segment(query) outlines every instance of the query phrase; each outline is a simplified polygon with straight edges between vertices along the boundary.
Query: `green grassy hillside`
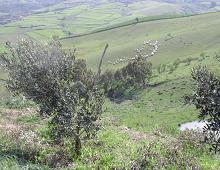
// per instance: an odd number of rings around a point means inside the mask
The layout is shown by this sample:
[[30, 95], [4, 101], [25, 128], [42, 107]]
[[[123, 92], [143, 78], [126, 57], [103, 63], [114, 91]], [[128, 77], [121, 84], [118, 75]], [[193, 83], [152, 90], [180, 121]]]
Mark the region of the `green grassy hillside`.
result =
[[[19, 14], [15, 17], [17, 21], [9, 23], [4, 25], [0, 25], [0, 37], [1, 41], [10, 40], [18, 36], [29, 36], [33, 38], [47, 40], [55, 36], [63, 37], [70, 36], [74, 36], [83, 33], [105, 28], [123, 22], [134, 20], [137, 18], [157, 16], [166, 15], [171, 16], [180, 15], [197, 14], [205, 12], [212, 12], [218, 10], [219, 4], [216, 2], [216, 7], [210, 8], [211, 0], [206, 3], [201, 0], [196, 3], [188, 2], [181, 3], [179, 2], [173, 2], [169, 3], [166, 1], [149, 0], [145, 1], [140, 0], [136, 1], [122, 1], [118, 0], [112, 1], [108, 0], [94, 1], [95, 0], [85, 1], [72, 0], [64, 1], [55, 0], [52, 2], [56, 5], [51, 5], [47, 7], [36, 10], [32, 10], [30, 14]], [[30, 9], [34, 8], [30, 4], [25, 1], [17, 5], [19, 7], [25, 4], [25, 10], [30, 5]], [[12, 7], [16, 9], [16, 4]]]
[[[178, 58], [198, 57], [202, 52], [212, 53], [218, 51], [220, 47], [220, 39], [219, 41], [220, 33], [218, 30], [220, 29], [220, 13], [213, 13], [209, 14], [206, 14], [195, 16], [171, 19], [160, 20], [140, 23], [107, 31], [102, 32], [80, 37], [63, 40], [64, 45], [70, 47], [75, 47], [78, 52], [78, 56], [86, 59], [91, 67], [96, 67], [102, 50], [107, 42], [110, 44], [107, 55], [106, 56], [107, 60], [113, 60], [119, 57], [123, 57], [130, 56], [134, 55], [134, 50], [140, 46], [146, 40], [157, 40], [161, 43], [160, 49], [157, 55], [152, 58], [152, 61], [155, 66], [160, 64], [167, 63], [171, 62]], [[104, 64], [107, 64], [106, 60]], [[106, 65], [107, 68], [109, 65]]]
[[[119, 104], [106, 100], [104, 108], [104, 113], [102, 117], [102, 128], [98, 134], [97, 141], [90, 141], [84, 144], [81, 159], [75, 161], [73, 167], [80, 169], [111, 169], [115, 167], [120, 168], [126, 165], [130, 165], [132, 161], [136, 160], [138, 156], [137, 150], [144, 150], [149, 143], [154, 143], [156, 146], [153, 153], [162, 157], [166, 160], [170, 156], [175, 159], [173, 165], [171, 161], [167, 169], [180, 169], [176, 163], [184, 163], [195, 159], [195, 163], [199, 165], [200, 169], [215, 170], [220, 168], [220, 155], [210, 153], [206, 147], [201, 146], [197, 143], [199, 138], [192, 133], [186, 134], [179, 131], [179, 125], [186, 122], [197, 120], [197, 111], [193, 106], [183, 105], [183, 96], [192, 93], [193, 89], [193, 83], [190, 77], [191, 69], [199, 64], [206, 65], [213, 71], [220, 74], [220, 66], [215, 57], [215, 53], [219, 51], [220, 47], [220, 13], [214, 13], [188, 17], [144, 22], [84, 36], [62, 40], [65, 47], [77, 48], [77, 56], [84, 58], [92, 69], [96, 69], [102, 51], [106, 43], [110, 44], [104, 63], [103, 69], [117, 69], [120, 65], [114, 66], [107, 64], [107, 60], [114, 60], [120, 57], [134, 56], [134, 49], [138, 48], [145, 40], [158, 40], [161, 45], [158, 53], [150, 59], [154, 65], [153, 76], [147, 89], [139, 90], [129, 99]], [[21, 110], [22, 114], [13, 110], [4, 109], [20, 106], [16, 101], [8, 99], [8, 102], [1, 102], [0, 121], [0, 130], [8, 127], [5, 122], [9, 124], [12, 129], [17, 127], [26, 128], [31, 124], [31, 128], [39, 128], [40, 120], [32, 118], [37, 116], [33, 113], [26, 113], [27, 111]], [[0, 156], [0, 167], [19, 169], [32, 168], [50, 169], [40, 165], [34, 165], [23, 160], [17, 159], [16, 155], [6, 152], [8, 148], [1, 147], [7, 144], [4, 139], [0, 144], [0, 151], [4, 151]], [[159, 73], [157, 68], [162, 64], [165, 64], [165, 70]]]
[[[155, 68], [162, 64], [172, 64], [177, 59], [183, 60], [192, 57], [192, 58], [199, 57], [203, 53], [213, 56], [220, 48], [220, 32], [218, 31], [220, 28], [220, 13], [216, 13], [213, 13], [179, 18], [167, 19], [158, 19], [154, 21], [147, 21], [139, 23], [121, 27], [123, 23], [117, 28], [92, 34], [79, 37], [65, 39], [61, 41], [66, 48], [76, 48], [78, 57], [86, 59], [88, 64], [92, 69], [96, 69], [103, 49], [106, 43], [109, 43], [109, 47], [104, 62], [104, 69], [114, 69], [120, 67], [120, 65], [113, 66], [107, 63], [107, 59], [113, 61], [120, 57], [129, 57], [135, 55], [134, 50], [142, 45], [145, 40], [157, 40], [161, 43], [158, 53], [154, 56], [151, 59]], [[8, 34], [1, 33], [1, 35], [13, 41], [17, 38], [10, 33], [15, 29], [10, 27], [5, 29], [7, 30]], [[41, 30], [48, 34], [53, 34], [48, 30]], [[36, 39], [41, 39], [41, 35]]]
[[[193, 134], [180, 132], [178, 128], [180, 124], [191, 121], [196, 120], [198, 111], [193, 107], [188, 105], [183, 105], [183, 96], [192, 93], [193, 88], [193, 84], [190, 78], [190, 74], [191, 68], [199, 64], [206, 64], [211, 69], [216, 72], [220, 71], [219, 64], [213, 56], [206, 56], [194, 60], [189, 63], [182, 61], [174, 71], [170, 72], [168, 66], [166, 71], [159, 73], [154, 69], [154, 76], [150, 83], [152, 85], [144, 90], [139, 90], [130, 100], [126, 100], [119, 104], [106, 100], [104, 108], [104, 113], [102, 117], [102, 127], [98, 134], [97, 141], [91, 141], [84, 143], [82, 153], [82, 158], [75, 161], [73, 167], [78, 167], [78, 169], [97, 169], [97, 167], [108, 169], [115, 167], [119, 168], [125, 165], [128, 166], [139, 157], [138, 150], [143, 149], [147, 146], [152, 143], [156, 145], [156, 153], [163, 157], [172, 152], [176, 152], [175, 147], [183, 144], [183, 148], [178, 148], [178, 151], [174, 157], [179, 161], [183, 161], [188, 160], [195, 159], [195, 163], [199, 165], [202, 170], [206, 170], [210, 169], [215, 170], [220, 168], [220, 154], [215, 155], [208, 152], [208, 148], [197, 144], [199, 137]], [[32, 131], [38, 131], [40, 120], [35, 118], [35, 112], [31, 113], [29, 109], [17, 111], [13, 109], [4, 109], [7, 108], [28, 107], [21, 104], [23, 103], [15, 100], [9, 101], [1, 104], [0, 119], [0, 129], [5, 127], [7, 122], [13, 128], [20, 127], [27, 128], [31, 127], [36, 129]], [[8, 147], [4, 148], [0, 147], [0, 149], [4, 151], [0, 157], [0, 167], [12, 168], [22, 170], [29, 166], [31, 170], [35, 168], [42, 169], [50, 169], [41, 165], [34, 165], [24, 160], [17, 159], [16, 155], [12, 153], [6, 154]], [[0, 146], [5, 146], [5, 140], [3, 137]], [[175, 163], [169, 169], [178, 169]]]
[[53, 6], [36, 11], [36, 13], [29, 16], [23, 18], [17, 21], [0, 27], [1, 29], [0, 38], [2, 34], [13, 34], [16, 36], [20, 34], [29, 36], [33, 38], [41, 39], [45, 40], [55, 35], [62, 37], [86, 32], [109, 26], [115, 24], [135, 19], [137, 17], [152, 16], [157, 15], [168, 14], [172, 15], [181, 13], [180, 6], [172, 4], [160, 2], [151, 1], [143, 2], [135, 2], [128, 5], [128, 6], [123, 3], [118, 2], [110, 3], [109, 1], [105, 0], [98, 2], [94, 1], [80, 2], [73, 0], [72, 1], [64, 2], [59, 3]]

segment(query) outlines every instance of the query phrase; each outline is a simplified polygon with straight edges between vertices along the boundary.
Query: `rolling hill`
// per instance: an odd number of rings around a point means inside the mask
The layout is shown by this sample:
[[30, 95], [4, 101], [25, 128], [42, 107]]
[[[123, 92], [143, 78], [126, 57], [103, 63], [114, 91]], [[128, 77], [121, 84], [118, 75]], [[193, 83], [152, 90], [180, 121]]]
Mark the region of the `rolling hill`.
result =
[[[206, 14], [188, 17], [169, 19], [150, 21], [130, 25], [96, 33], [84, 36], [61, 40], [67, 46], [76, 48], [78, 52], [78, 56], [86, 59], [92, 68], [96, 68], [100, 55], [100, 54], [106, 43], [110, 44], [106, 58], [105, 62], [107, 65], [107, 60], [114, 60], [119, 57], [123, 57], [130, 56], [134, 55], [134, 50], [140, 46], [146, 40], [158, 40], [161, 44], [159, 53], [151, 59], [154, 65], [165, 64], [172, 62], [178, 58], [182, 59], [190, 57], [197, 57], [204, 52], [209, 53], [213, 53], [218, 51], [220, 47], [220, 32], [218, 31], [220, 28], [220, 13], [218, 12], [216, 13]], [[106, 65], [108, 67], [112, 66]]]
[[[158, 19], [151, 21], [145, 20], [141, 20], [137, 23], [128, 23], [126, 27], [121, 24], [115, 26], [117, 27], [111, 27], [107, 29], [100, 30], [95, 33], [86, 34], [78, 37], [61, 39], [61, 41], [66, 48], [76, 48], [77, 50], [76, 56], [87, 60], [86, 61], [91, 69], [96, 70], [98, 65], [101, 53], [106, 43], [108, 43], [109, 47], [105, 58], [103, 62], [104, 65], [103, 69], [116, 69], [122, 65], [115, 66], [108, 64], [107, 60], [114, 61], [119, 58], [134, 56], [135, 54], [134, 50], [142, 45], [145, 40], [151, 40], [155, 41], [158, 40], [160, 44], [159, 53], [150, 59], [152, 62], [155, 69], [164, 63], [167, 67], [177, 60], [195, 60], [195, 62], [202, 53], [213, 57], [220, 49], [220, 34], [218, 30], [220, 29], [220, 12], [204, 14], [193, 16], [189, 16], [177, 18], [165, 19]], [[186, 71], [181, 71], [176, 75], [168, 75], [172, 77], [189, 76], [192, 66], [183, 69]], [[14, 41], [15, 37], [10, 32], [10, 28], [7, 35], [4, 35], [7, 39], [9, 34], [11, 36], [8, 38]], [[4, 88], [1, 91], [3, 96], [8, 95]], [[1, 78], [5, 78], [5, 74], [1, 74]], [[213, 63], [213, 59], [207, 64]], [[49, 34], [45, 29], [44, 32]]]
[[[1, 41], [7, 41], [24, 35], [32, 38], [48, 40], [54, 36], [64, 37], [69, 36], [73, 36], [84, 33], [94, 31], [98, 29], [103, 29], [107, 27], [124, 22], [135, 21], [145, 17], [147, 18], [168, 16], [170, 17], [178, 15], [201, 14], [199, 13], [219, 11], [219, 1], [214, 0], [204, 1], [206, 0], [193, 1], [189, 0], [187, 1], [165, 0], [103, 0], [99, 1], [89, 0], [84, 1], [74, 0], [61, 1], [59, 0], [50, 0], [44, 1], [40, 0], [34, 1], [9, 1], [1, 1], [0, 14], [0, 20], [4, 21], [8, 19], [10, 23], [0, 25], [0, 37]], [[214, 6], [211, 2], [216, 2]]]
[[0, 24], [5, 24], [22, 18], [26, 16], [31, 15], [34, 11], [35, 10], [43, 8], [54, 4], [60, 2], [60, 0], [0, 0], [0, 5], [1, 3], [0, 10]]
[[[41, 40], [48, 40], [54, 35], [59, 36], [65, 48], [77, 48], [76, 56], [86, 60], [90, 68], [96, 71], [104, 45], [108, 43], [109, 47], [103, 63], [103, 69], [117, 69], [123, 65], [114, 66], [107, 63], [108, 60], [114, 61], [122, 57], [129, 57], [135, 55], [134, 50], [142, 45], [145, 40], [159, 41], [160, 45], [158, 53], [150, 59], [153, 64], [153, 74], [148, 88], [138, 90], [121, 103], [115, 103], [106, 98], [101, 123], [102, 127], [97, 134], [97, 138], [87, 143], [83, 143], [82, 158], [75, 160], [69, 169], [121, 169], [125, 165], [129, 165], [138, 159], [142, 160], [142, 154], [138, 151], [147, 149], [147, 155], [154, 155], [147, 160], [153, 168], [157, 156], [160, 162], [172, 160], [164, 169], [179, 169], [190, 161], [195, 164], [189, 166], [199, 165], [199, 169], [220, 169], [220, 155], [209, 152], [208, 147], [201, 144], [199, 140], [201, 136], [197, 136], [192, 132], [180, 132], [179, 127], [182, 123], [189, 122], [196, 120], [198, 111], [192, 106], [183, 104], [183, 95], [192, 94], [194, 85], [190, 75], [192, 68], [198, 65], [207, 65], [209, 69], [220, 75], [220, 68], [216, 58], [220, 48], [220, 12], [180, 17], [176, 12], [182, 13], [182, 7], [176, 8], [177, 4], [194, 4], [189, 7], [199, 4], [203, 7], [211, 5], [209, 1], [191, 1], [163, 0], [147, 1], [149, 9], [149, 4], [154, 4], [154, 11], [171, 8], [175, 10], [175, 16], [165, 15], [147, 16], [151, 13], [141, 15], [146, 12], [142, 1], [117, 0], [103, 1], [105, 5], [91, 7], [95, 1], [76, 1], [61, 2], [61, 3], [41, 9], [19, 21], [0, 26], [0, 41], [10, 40], [14, 42], [17, 38], [26, 36]], [[22, 100], [18, 98], [12, 98], [4, 87], [4, 81], [0, 81], [0, 97], [4, 99], [0, 101], [0, 129], [11, 128], [13, 133], [20, 128], [28, 129], [33, 126], [33, 132], [45, 133], [45, 120], [41, 120], [32, 105], [25, 104], [26, 100]], [[18, 139], [12, 140], [4, 139], [0, 130], [0, 152], [0, 169], [50, 169], [46, 166], [18, 158], [26, 149], [18, 150], [17, 144], [15, 151], [11, 144]], [[122, 17], [120, 4], [127, 4], [127, 8], [135, 9], [138, 14]], [[7, 77], [6, 73], [1, 72], [0, 79]], [[159, 70], [160, 66], [164, 66], [164, 71]], [[71, 7], [71, 2], [78, 7]], [[82, 3], [91, 2], [89, 6]], [[27, 152], [31, 150], [28, 144]], [[115, 17], [120, 20], [111, 20]], [[71, 30], [71, 35], [66, 32]], [[5, 146], [9, 146], [9, 152]], [[149, 152], [152, 146], [153, 152]], [[143, 11], [139, 9], [143, 6]], [[28, 107], [28, 109], [20, 109]]]

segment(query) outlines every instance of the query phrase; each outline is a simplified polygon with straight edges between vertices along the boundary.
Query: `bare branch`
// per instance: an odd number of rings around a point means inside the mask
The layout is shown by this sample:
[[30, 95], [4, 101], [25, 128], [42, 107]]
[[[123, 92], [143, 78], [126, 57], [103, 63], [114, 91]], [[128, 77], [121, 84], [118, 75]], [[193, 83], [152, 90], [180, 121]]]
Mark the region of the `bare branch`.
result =
[[99, 77], [101, 73], [101, 68], [103, 61], [105, 55], [109, 45], [107, 43], [105, 47], [102, 55], [100, 61], [98, 68], [97, 77]]

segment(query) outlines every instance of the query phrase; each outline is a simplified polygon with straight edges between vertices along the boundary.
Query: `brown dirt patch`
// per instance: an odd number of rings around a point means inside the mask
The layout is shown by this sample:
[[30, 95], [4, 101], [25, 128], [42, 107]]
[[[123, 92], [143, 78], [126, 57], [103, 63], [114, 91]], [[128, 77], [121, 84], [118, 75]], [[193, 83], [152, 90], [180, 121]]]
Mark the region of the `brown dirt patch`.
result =
[[136, 142], [142, 140], [146, 140], [151, 142], [152, 141], [156, 140], [156, 136], [154, 134], [146, 133], [130, 129], [129, 128], [125, 126], [121, 126], [120, 128], [119, 126], [119, 130], [122, 132], [127, 134], [131, 140], [136, 141]]
[[4, 109], [0, 111], [0, 130], [3, 131], [8, 134], [17, 134], [24, 130], [31, 129], [35, 126], [20, 125], [16, 123], [17, 118], [21, 116], [26, 116], [31, 115], [35, 112], [34, 111], [33, 109], [24, 109], [20, 110], [10, 109]]
[[1, 110], [0, 115], [2, 117], [12, 121], [17, 119], [19, 116], [32, 115], [34, 111], [35, 110], [31, 109], [27, 108], [27, 109], [18, 110], [12, 109], [7, 109]]

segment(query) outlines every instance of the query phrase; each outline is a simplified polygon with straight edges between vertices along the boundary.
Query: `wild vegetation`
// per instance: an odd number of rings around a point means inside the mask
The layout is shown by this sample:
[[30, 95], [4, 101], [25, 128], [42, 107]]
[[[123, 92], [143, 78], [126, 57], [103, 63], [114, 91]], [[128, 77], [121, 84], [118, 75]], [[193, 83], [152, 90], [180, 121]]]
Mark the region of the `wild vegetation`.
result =
[[131, 89], [131, 91], [142, 88], [146, 88], [149, 81], [152, 75], [152, 63], [148, 61], [150, 57], [154, 56], [157, 52], [159, 47], [159, 44], [157, 40], [155, 43], [149, 41], [145, 41], [140, 49], [137, 49], [136, 52], [135, 56], [128, 58], [130, 57], [125, 57], [117, 59], [115, 62], [109, 61], [107, 62], [113, 65], [115, 65], [128, 62], [129, 63], [125, 66], [115, 71], [115, 72], [107, 70], [104, 74], [101, 75], [100, 79], [100, 83], [104, 90], [107, 96], [108, 97], [112, 100], [117, 100], [118, 102], [122, 101], [127, 97], [133, 93], [126, 94], [127, 91], [128, 93], [128, 89]]
[[[144, 85], [143, 78], [135, 77], [131, 76], [136, 73], [133, 69], [135, 64], [137, 71], [142, 66], [146, 65], [148, 69], [143, 74], [147, 81], [150, 74], [154, 75], [153, 81], [156, 81], [155, 73], [148, 61], [144, 58], [139, 57], [114, 73], [115, 74], [104, 72], [98, 79], [97, 75], [88, 70], [84, 61], [75, 58], [75, 52], [63, 50], [61, 44], [55, 41], [47, 45], [29, 41], [23, 40], [14, 48], [12, 44], [8, 43], [8, 52], [2, 55], [3, 66], [8, 69], [9, 73], [8, 87], [17, 94], [20, 93], [35, 102], [30, 110], [13, 111], [2, 109], [1, 119], [7, 120], [6, 124], [0, 124], [4, 128], [1, 134], [3, 138], [1, 148], [3, 166], [10, 168], [18, 167], [22, 168], [26, 167], [48, 169], [54, 167], [64, 169], [64, 168], [93, 169], [103, 168], [110, 169], [141, 169], [163, 168], [167, 169], [190, 168], [204, 169], [212, 167], [215, 169], [220, 166], [218, 159], [213, 153], [209, 151], [210, 146], [204, 142], [204, 137], [202, 133], [188, 132], [179, 132], [176, 128], [179, 122], [197, 118], [191, 115], [195, 111], [193, 108], [185, 107], [177, 100], [185, 93], [177, 93], [179, 88], [186, 91], [189, 95], [190, 89], [181, 87], [183, 82], [172, 84], [148, 83], [148, 86]], [[107, 85], [120, 81], [131, 82], [129, 87], [145, 87], [140, 91], [143, 93], [137, 101], [133, 101], [132, 105], [125, 101], [120, 104], [114, 103], [107, 100], [104, 105], [106, 108], [101, 116], [101, 109], [103, 100], [102, 93], [96, 89], [101, 87], [105, 90]], [[161, 121], [154, 118], [154, 113], [165, 112], [166, 121], [161, 116]], [[172, 74], [178, 71], [181, 67], [185, 67], [183, 62], [179, 60], [173, 65], [178, 65]], [[167, 116], [172, 112], [176, 114], [176, 112], [182, 113], [182, 118], [178, 116], [176, 121], [172, 118], [173, 114]], [[124, 78], [115, 79], [116, 72], [121, 72]], [[146, 107], [145, 101], [149, 101], [146, 106], [150, 109], [145, 116], [142, 114]], [[156, 75], [160, 77], [165, 74], [171, 75], [166, 71]], [[161, 101], [166, 100], [170, 100], [169, 105]], [[11, 104], [6, 104], [6, 107], [13, 108]], [[19, 108], [27, 108], [31, 103]], [[170, 85], [172, 90], [165, 91]], [[16, 163], [17, 160], [21, 161], [22, 165]], [[129, 91], [128, 85], [126, 87], [125, 92]], [[38, 112], [38, 107], [41, 114], [32, 114]], [[184, 113], [180, 110], [187, 110], [188, 113]], [[205, 58], [203, 62], [207, 62], [209, 58]], [[149, 106], [152, 101], [154, 106]], [[160, 91], [154, 91], [159, 87]], [[208, 164], [203, 163], [208, 160]], [[191, 61], [196, 62], [200, 59]], [[168, 126], [164, 125], [165, 121]], [[15, 159], [10, 156], [15, 156]]]
[[8, 44], [7, 47], [10, 52], [2, 55], [1, 56], [2, 65], [7, 69], [9, 78], [7, 81], [7, 88], [15, 94], [21, 94], [30, 99], [38, 105], [41, 116], [50, 117], [49, 126], [49, 133], [56, 144], [60, 145], [64, 143], [63, 139], [69, 140], [69, 144], [74, 145], [76, 155], [79, 156], [81, 151], [82, 139], [90, 138], [94, 135], [98, 128], [95, 122], [98, 120], [102, 111], [103, 97], [101, 90], [97, 86], [95, 75], [91, 71], [87, 70], [85, 61], [75, 59], [74, 52], [69, 51], [67, 52], [63, 51], [61, 44], [58, 42], [53, 42], [47, 46], [30, 41], [22, 40], [15, 49]]
[[[0, 110], [0, 169], [92, 169], [130, 169], [134, 170], [145, 169], [202, 169], [215, 170], [220, 168], [219, 141], [219, 123], [218, 104], [219, 76], [220, 70], [218, 53], [219, 47], [219, 13], [214, 13], [196, 16], [150, 21], [145, 18], [132, 16], [130, 24], [125, 26], [126, 22], [114, 26], [110, 26], [98, 32], [73, 38], [62, 39], [60, 43], [56, 40], [49, 42], [40, 42], [36, 40], [25, 39], [17, 43], [7, 43], [6, 48], [1, 48], [1, 63], [6, 72], [1, 68], [0, 75], [1, 91]], [[180, 130], [181, 125], [198, 119], [205, 120], [207, 125], [204, 131]], [[13, 36], [9, 36], [16, 28], [7, 28], [8, 34], [2, 32], [1, 36], [14, 40]], [[61, 32], [49, 32], [42, 27], [44, 34], [52, 36]], [[105, 43], [107, 43], [100, 61], [100, 53]], [[116, 1], [130, 6], [130, 1]], [[37, 14], [44, 16], [44, 12], [39, 10]], [[185, 104], [186, 98], [192, 105]], [[65, 12], [63, 15], [69, 20]], [[144, 41], [151, 38], [153, 41]], [[21, 28], [20, 31], [29, 28]], [[53, 10], [52, 6], [47, 9]], [[69, 25], [64, 27], [69, 29]], [[36, 39], [41, 39], [39, 35]], [[57, 35], [54, 39], [59, 39]]]
[[203, 129], [206, 134], [206, 140], [210, 142], [212, 144], [212, 148], [215, 152], [216, 153], [220, 151], [220, 125], [219, 104], [219, 89], [220, 83], [218, 79], [213, 73], [209, 72], [207, 68], [203, 66], [199, 66], [194, 69], [192, 73], [192, 77], [196, 83], [197, 84], [196, 89], [193, 95], [191, 96], [186, 97], [186, 100], [188, 100], [188, 102], [193, 103], [196, 107], [196, 108], [200, 110], [199, 117], [200, 119], [205, 120], [207, 119], [207, 126]]

